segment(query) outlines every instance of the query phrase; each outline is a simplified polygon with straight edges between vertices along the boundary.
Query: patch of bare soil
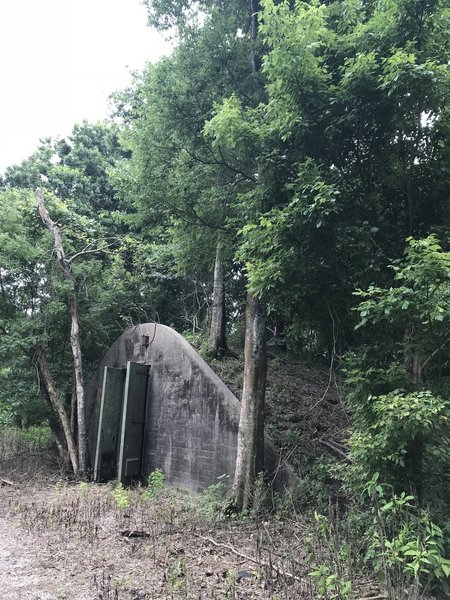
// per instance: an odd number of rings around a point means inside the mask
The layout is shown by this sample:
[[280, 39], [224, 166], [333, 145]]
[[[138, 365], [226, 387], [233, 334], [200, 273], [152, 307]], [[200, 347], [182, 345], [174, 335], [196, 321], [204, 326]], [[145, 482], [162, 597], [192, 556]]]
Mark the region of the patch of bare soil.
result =
[[67, 599], [80, 600], [109, 599], [124, 600], [181, 598], [186, 599], [315, 599], [305, 557], [305, 525], [299, 519], [288, 524], [279, 520], [261, 521], [218, 521], [209, 515], [213, 501], [174, 491], [165, 491], [158, 497], [150, 497], [141, 491], [115, 490], [112, 485], [61, 484], [49, 487], [5, 486], [0, 488], [0, 599], [18, 599], [48, 600]]
[[0, 522], [0, 598], [4, 599], [9, 598], [47, 599], [56, 597], [53, 592], [57, 593], [58, 583], [57, 578], [48, 567], [52, 566], [51, 557], [38, 550], [38, 545], [18, 528], [14, 526], [9, 519], [1, 517]]

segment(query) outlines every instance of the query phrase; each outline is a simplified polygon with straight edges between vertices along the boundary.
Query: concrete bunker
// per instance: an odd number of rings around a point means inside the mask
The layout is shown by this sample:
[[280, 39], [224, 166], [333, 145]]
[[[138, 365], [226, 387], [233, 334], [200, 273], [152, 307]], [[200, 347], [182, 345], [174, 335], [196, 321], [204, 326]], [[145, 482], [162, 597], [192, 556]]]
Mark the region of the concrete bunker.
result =
[[[231, 481], [234, 474], [240, 407], [239, 401], [185, 339], [171, 328], [159, 324], [149, 323], [131, 328], [118, 338], [105, 356], [87, 389], [88, 429], [89, 454], [96, 481], [115, 479], [127, 484], [139, 479], [158, 468], [163, 469], [168, 485], [200, 492], [224, 475]], [[279, 457], [270, 440], [265, 438], [265, 460], [268, 476], [273, 480], [275, 489], [280, 490], [290, 486], [296, 480], [290, 468], [280, 464]]]

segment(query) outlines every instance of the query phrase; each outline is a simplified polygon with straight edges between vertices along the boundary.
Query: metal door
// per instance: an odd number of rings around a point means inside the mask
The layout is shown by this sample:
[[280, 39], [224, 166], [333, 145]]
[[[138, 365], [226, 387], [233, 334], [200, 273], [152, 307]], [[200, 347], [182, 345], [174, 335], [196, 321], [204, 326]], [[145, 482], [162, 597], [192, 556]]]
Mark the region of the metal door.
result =
[[117, 478], [119, 482], [127, 484], [141, 476], [141, 469], [144, 437], [147, 397], [149, 366], [128, 362], [124, 390], [120, 440], [119, 459]]
[[103, 379], [100, 410], [94, 469], [94, 481], [107, 481], [115, 478], [117, 471], [117, 454], [119, 446], [120, 423], [122, 411], [122, 407], [125, 377], [125, 369], [117, 369], [110, 367], [105, 367]]

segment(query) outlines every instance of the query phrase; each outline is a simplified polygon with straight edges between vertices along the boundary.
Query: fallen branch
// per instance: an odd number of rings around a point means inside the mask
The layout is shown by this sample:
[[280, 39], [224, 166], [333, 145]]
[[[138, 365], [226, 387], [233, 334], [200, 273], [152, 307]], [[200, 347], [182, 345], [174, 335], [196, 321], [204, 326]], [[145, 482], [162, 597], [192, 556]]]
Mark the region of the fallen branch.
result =
[[120, 535], [129, 538], [147, 538], [151, 537], [151, 534], [147, 532], [143, 531], [135, 530], [122, 530], [124, 531], [120, 531]]
[[182, 533], [185, 530], [179, 529], [166, 529], [150, 533], [151, 532], [140, 530], [124, 530], [117, 532], [122, 536], [126, 538], [151, 538], [149, 537], [155, 538], [159, 536], [168, 535], [174, 535]]
[[214, 545], [215, 546], [224, 548], [230, 552], [237, 556], [253, 563], [261, 567], [269, 568], [270, 570], [274, 570], [277, 574], [291, 578], [299, 582], [303, 580], [299, 577], [295, 575], [280, 568], [276, 565], [259, 560], [253, 558], [238, 551], [232, 546], [226, 543], [218, 542], [214, 539], [197, 534], [194, 533], [195, 536]]
[[445, 339], [443, 343], [437, 348], [433, 351], [431, 355], [425, 360], [422, 366], [422, 371], [427, 366], [429, 362], [433, 359], [435, 355], [445, 347], [450, 340], [450, 336], [449, 338]]
[[11, 481], [11, 480], [1, 477], [0, 478], [0, 482], [5, 484], [7, 485], [14, 486], [14, 482]]
[[330, 441], [324, 440], [319, 438], [317, 441], [322, 444], [326, 446], [341, 456], [346, 460], [350, 462], [353, 462], [345, 452], [339, 447]]
[[[339, 448], [345, 452], [348, 452], [348, 447], [338, 442], [334, 439], [330, 439], [332, 440], [328, 440], [331, 444], [338, 448]], [[323, 439], [322, 437], [321, 439]]]

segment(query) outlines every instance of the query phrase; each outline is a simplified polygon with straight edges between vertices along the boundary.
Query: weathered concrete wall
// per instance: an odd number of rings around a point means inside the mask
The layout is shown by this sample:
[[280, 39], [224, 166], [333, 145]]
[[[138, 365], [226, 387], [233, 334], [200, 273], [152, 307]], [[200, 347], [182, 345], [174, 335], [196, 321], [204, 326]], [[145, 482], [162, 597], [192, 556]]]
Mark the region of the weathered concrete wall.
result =
[[[225, 474], [232, 480], [235, 465], [240, 405], [238, 400], [184, 338], [169, 327], [155, 324], [143, 324], [126, 331], [113, 345], [104, 358], [96, 374], [87, 389], [89, 436], [89, 450], [92, 463], [95, 451], [103, 370], [104, 366], [125, 368], [128, 361], [150, 365], [149, 398], [144, 455], [143, 473], [147, 474], [159, 467], [164, 470], [168, 485], [186, 488], [198, 492], [217, 482], [218, 477]], [[289, 485], [294, 479], [289, 468], [278, 469], [278, 458], [270, 441], [266, 440], [266, 464], [269, 475], [278, 471], [276, 479], [276, 489]], [[143, 342], [143, 336], [148, 336], [149, 343], [147, 348]]]

